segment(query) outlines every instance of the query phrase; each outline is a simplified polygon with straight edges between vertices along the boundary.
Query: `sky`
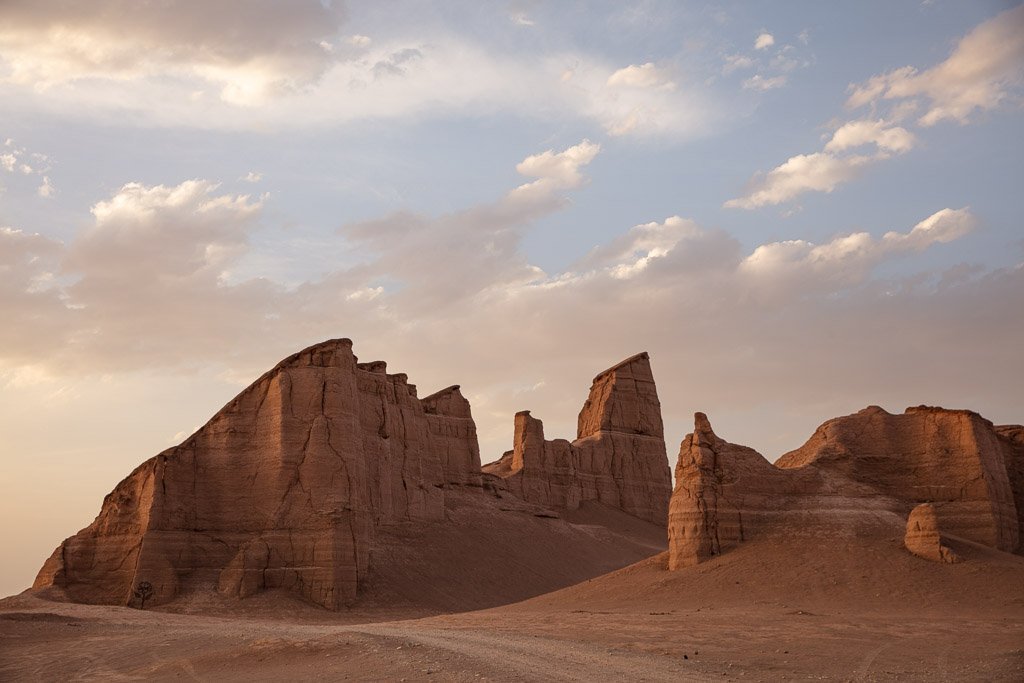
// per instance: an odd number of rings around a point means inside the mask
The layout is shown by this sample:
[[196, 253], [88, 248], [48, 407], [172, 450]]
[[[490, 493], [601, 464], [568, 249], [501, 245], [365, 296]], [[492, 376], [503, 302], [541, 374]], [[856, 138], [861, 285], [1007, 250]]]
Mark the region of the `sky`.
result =
[[649, 351], [663, 407], [671, 463], [697, 411], [706, 412], [722, 438], [752, 446], [771, 460], [803, 443], [821, 421], [877, 403], [893, 413], [918, 404], [975, 409], [998, 424], [1024, 422], [1024, 224], [1024, 4], [998, 1], [732, 2], [395, 2], [135, 0], [1, 0], [0, 5], [0, 542], [0, 596], [22, 591], [58, 542], [92, 522], [106, 493], [140, 462], [181, 441], [263, 371], [294, 351], [327, 338], [350, 337], [361, 361], [383, 359], [427, 394], [457, 382], [472, 403], [485, 463], [510, 448], [514, 412], [527, 408], [544, 421], [548, 438], [575, 436], [575, 419], [595, 373], [639, 351]]

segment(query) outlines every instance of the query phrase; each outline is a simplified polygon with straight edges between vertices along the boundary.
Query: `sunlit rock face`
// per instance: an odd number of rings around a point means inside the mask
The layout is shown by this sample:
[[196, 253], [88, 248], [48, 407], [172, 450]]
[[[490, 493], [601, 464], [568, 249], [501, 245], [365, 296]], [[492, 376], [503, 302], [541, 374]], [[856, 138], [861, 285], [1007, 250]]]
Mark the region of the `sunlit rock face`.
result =
[[625, 511], [639, 518], [661, 525], [666, 523], [671, 486], [671, 473], [667, 459], [660, 405], [648, 354], [642, 353], [623, 361], [595, 377], [588, 397], [578, 417], [577, 438], [571, 442], [564, 439], [546, 440], [542, 422], [526, 411], [516, 414], [513, 448], [498, 461], [485, 466], [484, 472], [500, 480], [500, 485], [526, 501], [557, 509], [574, 510], [584, 501], [596, 501]]
[[704, 414], [697, 414], [694, 431], [682, 441], [669, 517], [670, 569], [696, 564], [728, 550], [730, 546], [759, 535], [823, 533], [841, 537], [845, 534], [891, 536], [904, 533], [909, 512], [921, 503], [936, 503], [931, 510], [943, 535], [955, 536], [1009, 552], [1020, 552], [1024, 427], [997, 427], [974, 412], [921, 406], [895, 416], [876, 406], [824, 423], [804, 446], [781, 457], [774, 466], [750, 448], [728, 443], [716, 436]]
[[[288, 358], [253, 383], [182, 444], [145, 461], [108, 495], [95, 522], [61, 544], [40, 570], [34, 585], [79, 602], [149, 606], [169, 602], [184, 591], [216, 589], [225, 596], [243, 598], [273, 588], [285, 588], [329, 610], [353, 603], [373, 572], [398, 575], [409, 568], [387, 566], [398, 528], [446, 541], [452, 533], [468, 534], [479, 544], [481, 537], [515, 538], [523, 518], [558, 518], [549, 508], [573, 509], [591, 499], [664, 526], [670, 486], [659, 405], [646, 354], [629, 359], [598, 376], [581, 417], [577, 441], [544, 442], [542, 425], [525, 413], [516, 416], [517, 465], [509, 482], [482, 472], [476, 428], [470, 406], [456, 384], [420, 400], [405, 374], [389, 374], [383, 361], [359, 363], [348, 339], [320, 343]], [[582, 550], [593, 568], [606, 566], [583, 549], [596, 543], [620, 557], [642, 558], [642, 546], [622, 536], [623, 547], [590, 529], [559, 520], [537, 530], [544, 546], [569, 548], [559, 567], [571, 567]], [[483, 557], [455, 553], [457, 560], [417, 550], [406, 560], [441, 577], [490, 566]], [[529, 556], [536, 573], [553, 558]], [[529, 586], [520, 586], [518, 596], [529, 597]], [[480, 515], [466, 517], [465, 509], [476, 509]], [[558, 577], [578, 576], [564, 570]]]
[[949, 564], [959, 562], [960, 558], [949, 548], [943, 545], [935, 506], [931, 503], [922, 503], [914, 508], [908, 517], [906, 530], [904, 538], [904, 544], [907, 550], [920, 557], [935, 562]]
[[388, 374], [384, 362], [358, 363], [347, 338], [318, 344], [286, 359], [247, 388], [185, 442], [143, 463], [106, 497], [97, 520], [59, 546], [38, 574], [34, 587], [60, 586], [73, 601], [134, 605], [138, 584], [148, 582], [153, 588], [147, 604], [165, 602], [176, 596], [180, 576], [215, 584], [226, 595], [244, 596], [272, 587], [286, 587], [332, 610], [352, 600], [368, 569], [375, 526], [390, 520], [443, 520], [446, 484], [480, 482], [479, 450], [469, 404], [454, 386], [421, 401], [404, 374]]

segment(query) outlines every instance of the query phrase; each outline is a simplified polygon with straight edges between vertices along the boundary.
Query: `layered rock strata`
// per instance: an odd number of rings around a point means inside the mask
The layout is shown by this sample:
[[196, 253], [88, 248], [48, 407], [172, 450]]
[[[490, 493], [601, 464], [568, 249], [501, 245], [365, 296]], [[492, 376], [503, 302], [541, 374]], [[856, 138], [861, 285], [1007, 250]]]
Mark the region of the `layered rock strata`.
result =
[[746, 539], [775, 532], [804, 533], [812, 529], [827, 533], [890, 534], [918, 503], [937, 503], [938, 522], [943, 532], [1012, 553], [1020, 548], [1020, 447], [1012, 440], [1021, 433], [1013, 427], [997, 428], [974, 412], [924, 407], [911, 408], [901, 415], [892, 415], [877, 407], [870, 407], [855, 414], [825, 422], [804, 446], [781, 457], [774, 466], [750, 448], [733, 445], [715, 436], [705, 415], [697, 413], [694, 432], [682, 441], [669, 517], [670, 569], [699, 563]]
[[318, 344], [284, 360], [241, 393], [185, 442], [144, 462], [107, 496], [95, 522], [61, 544], [40, 571], [34, 587], [59, 586], [75, 601], [134, 605], [139, 584], [148, 583], [153, 588], [147, 604], [166, 602], [176, 595], [181, 577], [206, 579], [227, 595], [244, 596], [272, 587], [288, 588], [325, 607], [335, 609], [352, 600], [367, 572], [375, 525], [390, 520], [443, 520], [445, 484], [479, 482], [479, 450], [469, 405], [454, 386], [421, 401], [404, 374], [388, 374], [384, 362], [358, 363], [347, 338]]
[[578, 417], [577, 438], [571, 442], [564, 439], [546, 440], [542, 422], [526, 411], [516, 413], [513, 448], [498, 461], [484, 466], [484, 473], [500, 479], [502, 485], [523, 500], [556, 509], [575, 510], [583, 501], [597, 501], [660, 525], [665, 525], [671, 491], [671, 474], [667, 459], [660, 406], [647, 352], [640, 353], [595, 376], [588, 397]]
[[904, 544], [908, 551], [924, 559], [939, 563], [950, 564], [959, 562], [960, 558], [949, 547], [943, 546], [935, 506], [930, 503], [922, 503], [912, 510], [907, 521]]

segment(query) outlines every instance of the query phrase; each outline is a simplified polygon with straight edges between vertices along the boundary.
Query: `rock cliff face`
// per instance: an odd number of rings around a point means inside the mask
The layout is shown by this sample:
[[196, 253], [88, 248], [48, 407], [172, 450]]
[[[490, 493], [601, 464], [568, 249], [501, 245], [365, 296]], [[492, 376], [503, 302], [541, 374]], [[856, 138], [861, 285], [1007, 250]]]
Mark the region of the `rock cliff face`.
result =
[[332, 610], [353, 599], [369, 565], [369, 551], [376, 524], [391, 520], [434, 520], [443, 519], [446, 482], [472, 483], [479, 480], [479, 452], [468, 404], [455, 386], [421, 401], [404, 374], [387, 374], [384, 362], [358, 363], [347, 338], [319, 344], [287, 358], [236, 397], [187, 441], [143, 463], [108, 495], [95, 522], [61, 544], [41, 569], [34, 587], [61, 586], [73, 601], [132, 604], [138, 584], [149, 581], [154, 590], [149, 605], [173, 599], [181, 576], [206, 577], [227, 595], [245, 596], [270, 587], [287, 587]]
[[943, 532], [1012, 553], [1020, 548], [1021, 451], [1018, 441], [1024, 428], [995, 426], [974, 412], [921, 407], [911, 408], [901, 415], [894, 415], [874, 406], [850, 416], [830, 420], [821, 426], [804, 446], [781, 457], [774, 466], [750, 448], [733, 445], [715, 436], [705, 415], [696, 414], [695, 430], [682, 441], [669, 517], [670, 569], [699, 563], [752, 536], [776, 533], [813, 533], [891, 536], [915, 506], [922, 503], [941, 503], [932, 509]]
[[584, 501], [598, 501], [659, 525], [665, 525], [671, 491], [671, 474], [667, 460], [660, 406], [647, 352], [625, 360], [595, 377], [588, 397], [578, 417], [577, 438], [571, 442], [564, 439], [546, 440], [542, 422], [525, 411], [516, 414], [513, 448], [498, 461], [485, 466], [484, 473], [500, 478], [503, 486], [526, 501], [552, 508], [574, 510]]
[[[492, 595], [524, 600], [535, 586], [550, 590], [627, 564], [659, 550], [649, 538], [664, 538], [655, 528], [619, 512], [605, 518], [631, 520], [599, 533], [547, 514], [538, 506], [484, 492], [476, 428], [468, 402], [455, 385], [420, 400], [405, 374], [388, 374], [385, 362], [358, 363], [348, 339], [320, 343], [288, 358], [254, 382], [183, 443], [146, 461], [115, 487], [92, 524], [62, 543], [42, 567], [33, 586], [79, 602], [141, 605], [140, 585], [149, 584], [146, 607], [170, 601], [183, 591], [215, 589], [226, 596], [245, 597], [273, 588], [285, 588], [331, 610], [351, 603], [362, 592], [379, 603], [400, 590], [404, 596], [424, 593], [416, 577], [433, 576], [433, 601], [462, 606], [493, 606]], [[664, 525], [669, 485], [659, 406], [645, 355], [600, 374], [580, 420], [581, 432], [576, 442], [544, 442], [542, 424], [523, 413], [516, 417], [518, 466], [530, 476], [514, 478], [518, 495], [571, 508], [593, 499]], [[480, 575], [503, 584], [505, 591], [474, 590], [471, 596], [455, 596], [466, 575]], [[513, 539], [519, 544], [494, 557], [516, 556], [515, 562], [494, 562], [478, 549]], [[526, 535], [534, 546], [564, 553], [535, 552], [521, 544]], [[459, 550], [459, 540], [476, 551]]]

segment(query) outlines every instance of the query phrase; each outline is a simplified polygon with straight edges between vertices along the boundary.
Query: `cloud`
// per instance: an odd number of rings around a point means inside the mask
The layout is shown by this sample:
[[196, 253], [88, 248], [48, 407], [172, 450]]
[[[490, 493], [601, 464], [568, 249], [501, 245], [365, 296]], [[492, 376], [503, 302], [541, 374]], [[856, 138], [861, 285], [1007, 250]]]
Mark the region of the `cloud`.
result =
[[529, 27], [535, 26], [535, 21], [526, 14], [522, 12], [514, 12], [509, 15], [510, 20], [515, 24], [520, 26]]
[[257, 183], [261, 181], [263, 177], [262, 173], [254, 171], [250, 171], [244, 176], [240, 179], [246, 182], [253, 183]]
[[44, 176], [42, 184], [37, 187], [37, 195], [43, 198], [49, 198], [53, 196], [55, 190], [48, 176]]
[[226, 337], [241, 333], [259, 335], [267, 314], [272, 313], [279, 287], [265, 281], [231, 282], [231, 270], [248, 249], [248, 237], [262, 213], [263, 201], [244, 195], [218, 194], [218, 184], [204, 180], [189, 180], [175, 186], [127, 184], [109, 199], [95, 204], [92, 209], [93, 223], [70, 242], [61, 256], [60, 274], [70, 283], [63, 287], [64, 315], [70, 327], [67, 353], [55, 363], [89, 362], [99, 367], [143, 365], [154, 358], [177, 363], [214, 352]]
[[923, 71], [907, 66], [874, 76], [863, 83], [851, 85], [847, 107], [854, 108], [877, 104], [883, 101], [896, 102], [925, 100], [925, 112], [916, 120], [919, 125], [930, 126], [945, 120], [966, 124], [975, 112], [995, 109], [1019, 89], [1024, 79], [1024, 5], [1018, 5], [977, 26], [960, 40], [949, 57], [937, 65]]
[[755, 90], [763, 92], [784, 86], [788, 79], [783, 75], [766, 78], [757, 73], [756, 75], [743, 81], [743, 88]]
[[786, 202], [808, 191], [831, 192], [840, 184], [854, 178], [861, 168], [872, 161], [870, 157], [862, 155], [839, 157], [824, 152], [796, 155], [766, 174], [754, 177], [744, 195], [727, 201], [724, 207], [750, 209]]
[[[439, 310], [461, 305], [483, 289], [530, 281], [542, 276], [543, 272], [528, 263], [518, 250], [522, 234], [531, 222], [564, 207], [567, 201], [562, 193], [582, 186], [586, 182], [581, 170], [599, 154], [600, 146], [585, 140], [560, 152], [550, 150], [527, 157], [516, 166], [517, 173], [536, 180], [515, 187], [498, 200], [434, 218], [402, 211], [377, 220], [349, 225], [342, 229], [342, 234], [377, 255], [377, 259], [359, 274], [371, 283], [376, 277], [395, 283], [396, 299], [415, 299]], [[438, 268], [438, 263], [448, 263], [447, 267]]]
[[666, 88], [670, 89], [675, 87], [675, 83], [671, 80], [670, 76], [653, 63], [649, 62], [641, 65], [632, 65], [616, 70], [608, 79], [606, 84], [610, 87]]
[[16, 145], [13, 139], [7, 138], [4, 143], [4, 150], [0, 155], [0, 168], [11, 173], [18, 173], [22, 175], [35, 175], [40, 176], [50, 171], [49, 156], [36, 152], [31, 152], [24, 147]]
[[0, 326], [0, 353], [7, 364], [30, 364], [43, 361], [63, 345], [67, 338], [69, 314], [54, 276], [64, 246], [60, 242], [38, 234], [32, 234], [8, 227], [0, 227], [0, 310], [4, 310], [5, 324]]
[[218, 2], [215, 10], [200, 2], [133, 3], [126, 0], [99, 0], [71, 11], [17, 0], [0, 31], [0, 98], [21, 112], [121, 124], [126, 120], [145, 125], [262, 131], [314, 126], [337, 127], [365, 120], [405, 120], [497, 110], [529, 119], [593, 124], [614, 135], [691, 137], [716, 121], [717, 103], [706, 86], [696, 82], [681, 88], [662, 67], [644, 64], [619, 69], [597, 53], [553, 46], [539, 51], [507, 50], [469, 34], [437, 30], [396, 31], [380, 36], [341, 35], [344, 13], [316, 1], [284, 5], [267, 0]]
[[238, 104], [253, 104], [272, 94], [299, 89], [318, 80], [333, 60], [321, 43], [332, 38], [345, 18], [343, 12], [332, 4], [309, 0], [285, 5], [271, 0], [229, 0], [212, 5], [194, 0], [173, 0], [157, 3], [139, 3], [128, 0], [98, 0], [94, 2], [51, 5], [24, 0], [12, 0], [4, 4], [4, 22], [0, 32], [0, 58], [7, 65], [9, 81], [42, 90], [84, 79], [197, 78], [220, 88], [221, 99]]
[[[726, 208], [752, 209], [787, 202], [807, 192], [831, 192], [838, 186], [853, 179], [868, 165], [911, 150], [916, 143], [916, 138], [904, 128], [892, 125], [882, 120], [859, 120], [845, 123], [836, 130], [821, 152], [796, 155], [767, 173], [753, 176], [742, 196], [724, 202]], [[850, 153], [851, 150], [862, 150], [858, 153]]]
[[526, 158], [516, 166], [516, 171], [522, 175], [537, 178], [533, 182], [519, 186], [508, 194], [508, 198], [519, 200], [525, 197], [546, 197], [556, 190], [573, 189], [578, 187], [585, 181], [580, 169], [588, 164], [597, 156], [601, 146], [584, 139], [582, 142], [561, 152], [550, 150]]
[[762, 50], [769, 48], [775, 44], [775, 39], [770, 33], [762, 32], [756, 37], [754, 44], [755, 49]]
[[903, 254], [922, 251], [933, 245], [949, 242], [965, 236], [977, 228], [977, 221], [967, 208], [953, 210], [946, 208], [933, 214], [919, 223], [907, 234], [894, 231], [886, 232], [881, 239], [874, 239], [868, 232], [857, 232], [835, 238], [824, 244], [816, 245], [804, 240], [791, 240], [761, 245], [742, 261], [739, 268], [741, 273], [758, 281], [757, 291], [760, 296], [770, 294], [777, 297], [782, 289], [788, 294], [800, 294], [810, 280], [815, 280], [819, 289], [824, 285], [842, 287], [861, 284], [876, 266], [886, 259]]
[[915, 136], [902, 127], [891, 126], [882, 120], [859, 120], [846, 123], [836, 130], [831, 139], [824, 148], [826, 152], [837, 152], [866, 145], [873, 144], [881, 151], [896, 153], [903, 153], [913, 148], [917, 142]]

